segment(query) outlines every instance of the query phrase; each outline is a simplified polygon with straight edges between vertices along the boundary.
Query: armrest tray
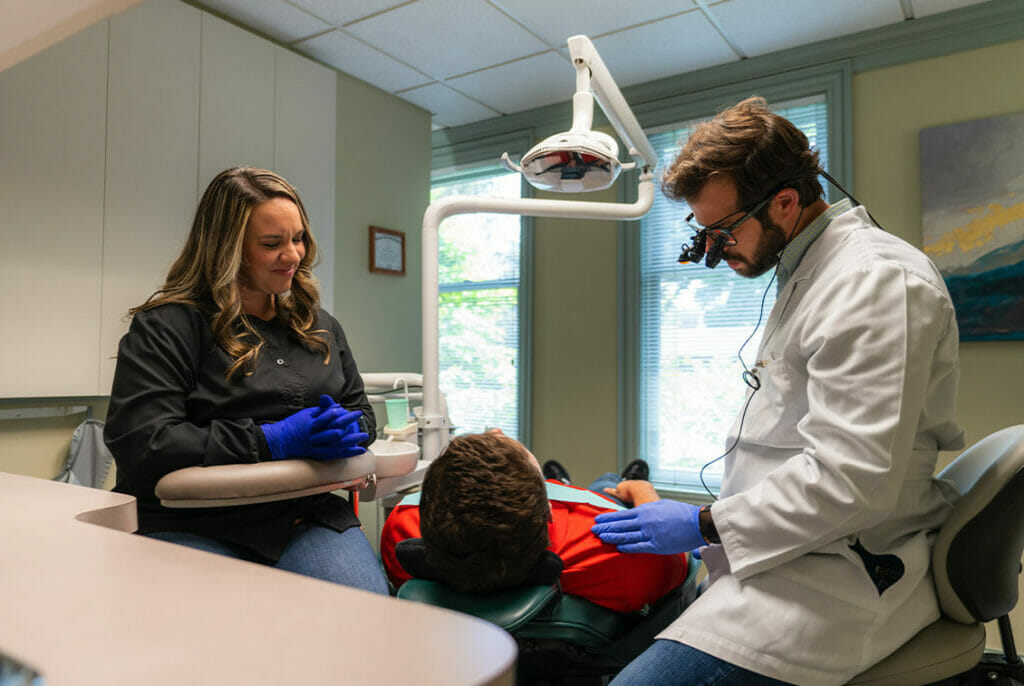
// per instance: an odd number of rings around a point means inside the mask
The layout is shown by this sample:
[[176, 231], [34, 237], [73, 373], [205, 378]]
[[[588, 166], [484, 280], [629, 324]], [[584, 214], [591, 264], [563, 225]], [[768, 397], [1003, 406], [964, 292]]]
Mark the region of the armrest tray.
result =
[[371, 451], [355, 457], [323, 462], [305, 459], [298, 459], [253, 463], [190, 467], [174, 471], [161, 478], [156, 486], [155, 493], [165, 507], [179, 508], [212, 507], [248, 504], [299, 497], [346, 487], [358, 483], [374, 471], [376, 458]]

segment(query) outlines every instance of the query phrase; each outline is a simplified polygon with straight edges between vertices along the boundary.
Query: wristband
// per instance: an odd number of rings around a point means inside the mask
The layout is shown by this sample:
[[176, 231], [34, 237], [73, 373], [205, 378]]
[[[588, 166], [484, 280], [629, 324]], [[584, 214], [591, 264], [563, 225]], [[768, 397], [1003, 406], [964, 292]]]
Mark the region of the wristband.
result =
[[708, 545], [722, 543], [719, 536], [710, 511], [711, 505], [705, 505], [700, 508], [698, 516], [699, 531], [701, 536]]

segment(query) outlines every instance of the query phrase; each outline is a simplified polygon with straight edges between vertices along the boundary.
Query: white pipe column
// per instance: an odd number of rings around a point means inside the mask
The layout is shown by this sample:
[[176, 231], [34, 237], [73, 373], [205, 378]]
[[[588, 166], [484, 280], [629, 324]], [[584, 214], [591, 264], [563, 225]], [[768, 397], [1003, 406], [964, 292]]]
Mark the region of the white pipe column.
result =
[[420, 425], [422, 432], [422, 459], [432, 460], [440, 454], [448, 429], [440, 405], [439, 368], [439, 225], [445, 218], [459, 214], [478, 213], [512, 214], [525, 216], [617, 220], [639, 219], [650, 210], [654, 199], [653, 173], [646, 169], [640, 176], [637, 201], [633, 203], [618, 203], [520, 198], [505, 199], [468, 196], [449, 196], [432, 203], [424, 213], [422, 240], [422, 301], [423, 409]]

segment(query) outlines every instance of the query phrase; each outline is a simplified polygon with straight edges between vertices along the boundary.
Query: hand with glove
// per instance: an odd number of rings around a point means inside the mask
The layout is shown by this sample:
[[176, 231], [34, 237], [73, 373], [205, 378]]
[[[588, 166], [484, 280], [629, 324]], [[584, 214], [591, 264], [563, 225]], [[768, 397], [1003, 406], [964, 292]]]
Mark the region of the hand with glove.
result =
[[[342, 408], [328, 395], [322, 395], [318, 406], [304, 409], [276, 422], [272, 422], [261, 426], [273, 459], [277, 460], [293, 458], [332, 459], [345, 456], [336, 439], [321, 436], [324, 432], [348, 426], [356, 421], [362, 412], [348, 412]], [[369, 437], [365, 434], [355, 434], [365, 440]], [[350, 454], [359, 454], [365, 450], [360, 447], [359, 451]]]
[[369, 438], [368, 434], [362, 430], [358, 420], [362, 415], [361, 411], [348, 411], [339, 405], [335, 405], [324, 413], [330, 413], [333, 417], [326, 427], [315, 432], [310, 438], [311, 447], [317, 454], [309, 456], [314, 459], [323, 460], [351, 457], [365, 453], [367, 449], [358, 444], [366, 442]]
[[620, 552], [635, 553], [676, 554], [690, 551], [707, 544], [700, 533], [699, 520], [700, 507], [672, 500], [659, 500], [626, 510], [604, 513], [597, 516], [592, 531], [605, 543], [615, 545]]

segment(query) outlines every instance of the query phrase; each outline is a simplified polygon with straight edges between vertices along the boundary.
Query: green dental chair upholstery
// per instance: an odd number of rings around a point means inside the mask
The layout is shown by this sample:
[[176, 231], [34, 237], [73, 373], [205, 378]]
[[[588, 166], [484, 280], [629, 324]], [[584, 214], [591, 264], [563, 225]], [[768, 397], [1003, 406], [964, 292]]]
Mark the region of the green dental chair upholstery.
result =
[[653, 642], [654, 636], [680, 615], [697, 594], [697, 577], [701, 561], [688, 555], [688, 574], [683, 583], [644, 611], [635, 613], [618, 613], [576, 596], [563, 594], [558, 583], [563, 561], [554, 553], [548, 550], [531, 572], [525, 585], [513, 589], [477, 594], [455, 592], [426, 561], [423, 539], [416, 538], [400, 542], [396, 547], [397, 560], [413, 578], [401, 586], [397, 593], [399, 598], [426, 603], [476, 616], [501, 626], [515, 638], [519, 646], [518, 672], [520, 684], [601, 684], [606, 676], [615, 674]]
[[[849, 686], [921, 686], [928, 683], [946, 686], [1024, 686], [1024, 664], [1017, 655], [1008, 614], [1018, 603], [1018, 580], [1024, 548], [1024, 425], [1017, 425], [993, 433], [967, 449], [937, 476], [954, 482], [961, 495], [937, 536], [931, 559], [942, 616], [883, 661], [848, 682]], [[983, 622], [997, 620], [1003, 653], [985, 652], [986, 633]]]

